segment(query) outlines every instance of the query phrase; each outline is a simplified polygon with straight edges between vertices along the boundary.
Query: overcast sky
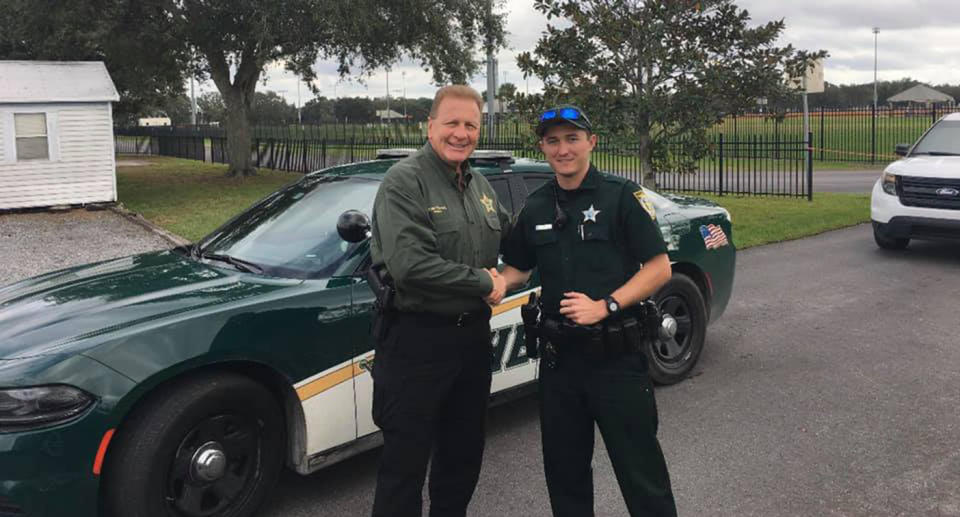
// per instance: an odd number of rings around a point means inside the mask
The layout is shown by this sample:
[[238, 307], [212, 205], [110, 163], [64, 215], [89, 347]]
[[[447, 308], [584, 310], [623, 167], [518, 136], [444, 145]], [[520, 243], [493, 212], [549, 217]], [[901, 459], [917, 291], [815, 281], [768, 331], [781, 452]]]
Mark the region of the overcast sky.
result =
[[[891, 80], [909, 77], [934, 84], [960, 82], [960, 0], [841, 0], [740, 0], [736, 3], [749, 11], [755, 25], [783, 17], [787, 27], [778, 43], [811, 50], [824, 49], [831, 53], [824, 66], [824, 80], [835, 84], [872, 83], [874, 70], [874, 35], [871, 27], [878, 27], [878, 80]], [[525, 80], [516, 65], [515, 56], [534, 47], [546, 25], [545, 17], [533, 9], [533, 0], [508, 0], [505, 8], [507, 12], [508, 48], [499, 53], [499, 82], [507, 81], [516, 84], [520, 91], [539, 91], [540, 83], [535, 79]], [[387, 75], [381, 71], [366, 79], [366, 84], [338, 80], [333, 62], [321, 62], [314, 66], [320, 77], [315, 83], [323, 96], [352, 96], [383, 97], [387, 91]], [[431, 82], [431, 73], [423, 71], [414, 61], [395, 65], [389, 74], [389, 87], [392, 97], [400, 98], [405, 93], [407, 97], [432, 97], [436, 88]], [[282, 94], [290, 103], [297, 103], [297, 79], [279, 66], [272, 66], [266, 74], [267, 83], [258, 87], [260, 91], [272, 90]], [[485, 69], [472, 83], [480, 92], [486, 88]], [[300, 86], [300, 103], [306, 103], [313, 96], [307, 87]], [[215, 90], [212, 84], [203, 84], [201, 91]]]

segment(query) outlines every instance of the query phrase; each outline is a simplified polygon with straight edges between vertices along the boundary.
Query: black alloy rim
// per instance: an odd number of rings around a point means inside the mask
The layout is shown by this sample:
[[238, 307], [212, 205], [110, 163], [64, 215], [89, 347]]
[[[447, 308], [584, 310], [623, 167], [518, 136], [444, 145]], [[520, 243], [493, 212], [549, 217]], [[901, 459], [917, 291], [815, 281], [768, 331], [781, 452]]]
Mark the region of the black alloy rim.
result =
[[692, 312], [689, 304], [684, 298], [678, 295], [669, 295], [660, 300], [658, 306], [661, 312], [665, 316], [669, 314], [676, 320], [677, 329], [673, 338], [667, 340], [660, 338], [654, 342], [653, 350], [655, 359], [659, 362], [668, 365], [676, 365], [683, 362], [690, 348], [693, 334]]
[[[207, 517], [225, 514], [242, 503], [261, 474], [261, 428], [256, 420], [238, 415], [225, 414], [211, 417], [202, 421], [189, 432], [181, 442], [174, 457], [166, 484], [165, 500], [173, 515], [185, 517]], [[198, 467], [198, 459], [208, 458], [212, 455], [221, 455], [217, 459], [226, 460], [216, 464], [212, 470]]]

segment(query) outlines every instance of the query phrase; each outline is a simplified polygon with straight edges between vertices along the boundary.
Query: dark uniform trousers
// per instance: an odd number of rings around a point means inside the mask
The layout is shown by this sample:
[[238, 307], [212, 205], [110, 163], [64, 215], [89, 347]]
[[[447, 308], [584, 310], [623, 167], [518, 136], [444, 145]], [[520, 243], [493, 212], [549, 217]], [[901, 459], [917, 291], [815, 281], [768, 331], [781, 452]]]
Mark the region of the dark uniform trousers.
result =
[[545, 360], [540, 361], [540, 412], [545, 474], [554, 515], [560, 517], [593, 516], [593, 483], [591, 463], [594, 449], [594, 421], [599, 427], [625, 501], [631, 516], [676, 516], [676, 510], [665, 460], [657, 438], [658, 418], [652, 383], [647, 372], [647, 361], [641, 353], [633, 353], [614, 359], [597, 359], [584, 354], [584, 348], [590, 344], [573, 342], [557, 348], [561, 355], [555, 369], [548, 367]]
[[429, 484], [430, 516], [464, 516], [478, 480], [484, 446], [486, 412], [491, 385], [489, 312], [458, 322], [455, 317], [400, 312], [394, 315], [384, 338], [377, 344], [374, 365], [373, 421], [382, 429], [384, 441], [373, 512], [374, 516], [420, 517], [422, 513], [422, 490], [428, 463], [433, 453]]

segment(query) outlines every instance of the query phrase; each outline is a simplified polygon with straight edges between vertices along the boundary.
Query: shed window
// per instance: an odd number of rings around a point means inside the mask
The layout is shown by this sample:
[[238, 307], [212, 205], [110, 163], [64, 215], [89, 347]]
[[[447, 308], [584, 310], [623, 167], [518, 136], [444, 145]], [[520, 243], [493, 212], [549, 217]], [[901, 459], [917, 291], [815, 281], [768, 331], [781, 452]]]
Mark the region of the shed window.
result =
[[14, 113], [15, 125], [16, 151], [18, 161], [25, 160], [34, 160], [49, 159], [46, 113]]

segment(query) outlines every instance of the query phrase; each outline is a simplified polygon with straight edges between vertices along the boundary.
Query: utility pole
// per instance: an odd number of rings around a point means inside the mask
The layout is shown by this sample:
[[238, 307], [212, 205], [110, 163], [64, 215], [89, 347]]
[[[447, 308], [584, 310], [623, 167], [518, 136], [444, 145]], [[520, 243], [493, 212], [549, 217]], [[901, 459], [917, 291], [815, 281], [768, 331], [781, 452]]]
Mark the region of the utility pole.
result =
[[873, 33], [875, 37], [875, 50], [874, 55], [875, 59], [874, 66], [874, 88], [873, 101], [874, 113], [876, 113], [877, 105], [878, 101], [877, 90], [877, 40], [879, 31], [879, 27], [873, 27]]
[[191, 124], [195, 127], [197, 124], [197, 106], [195, 92], [195, 80], [192, 74], [190, 79], [191, 93]]
[[[488, 141], [493, 143], [496, 131], [494, 113], [495, 96], [497, 79], [496, 63], [494, 59], [492, 34], [488, 32], [487, 37], [487, 98], [488, 120], [487, 128], [488, 130]], [[492, 26], [493, 10], [493, 0], [487, 0], [487, 6], [488, 26]]]
[[389, 78], [389, 69], [387, 69], [386, 74], [386, 115], [387, 121], [389, 124], [390, 110], [390, 101]]
[[402, 77], [402, 86], [401, 90], [402, 94], [402, 100], [403, 108], [404, 122], [406, 122], [406, 114], [407, 116], [405, 101], [405, 71], [402, 71], [401, 75]]
[[301, 111], [302, 107], [300, 93], [300, 81], [298, 77], [297, 84], [298, 88], [297, 89], [297, 105], [298, 121], [298, 125], [302, 126], [302, 116]]

